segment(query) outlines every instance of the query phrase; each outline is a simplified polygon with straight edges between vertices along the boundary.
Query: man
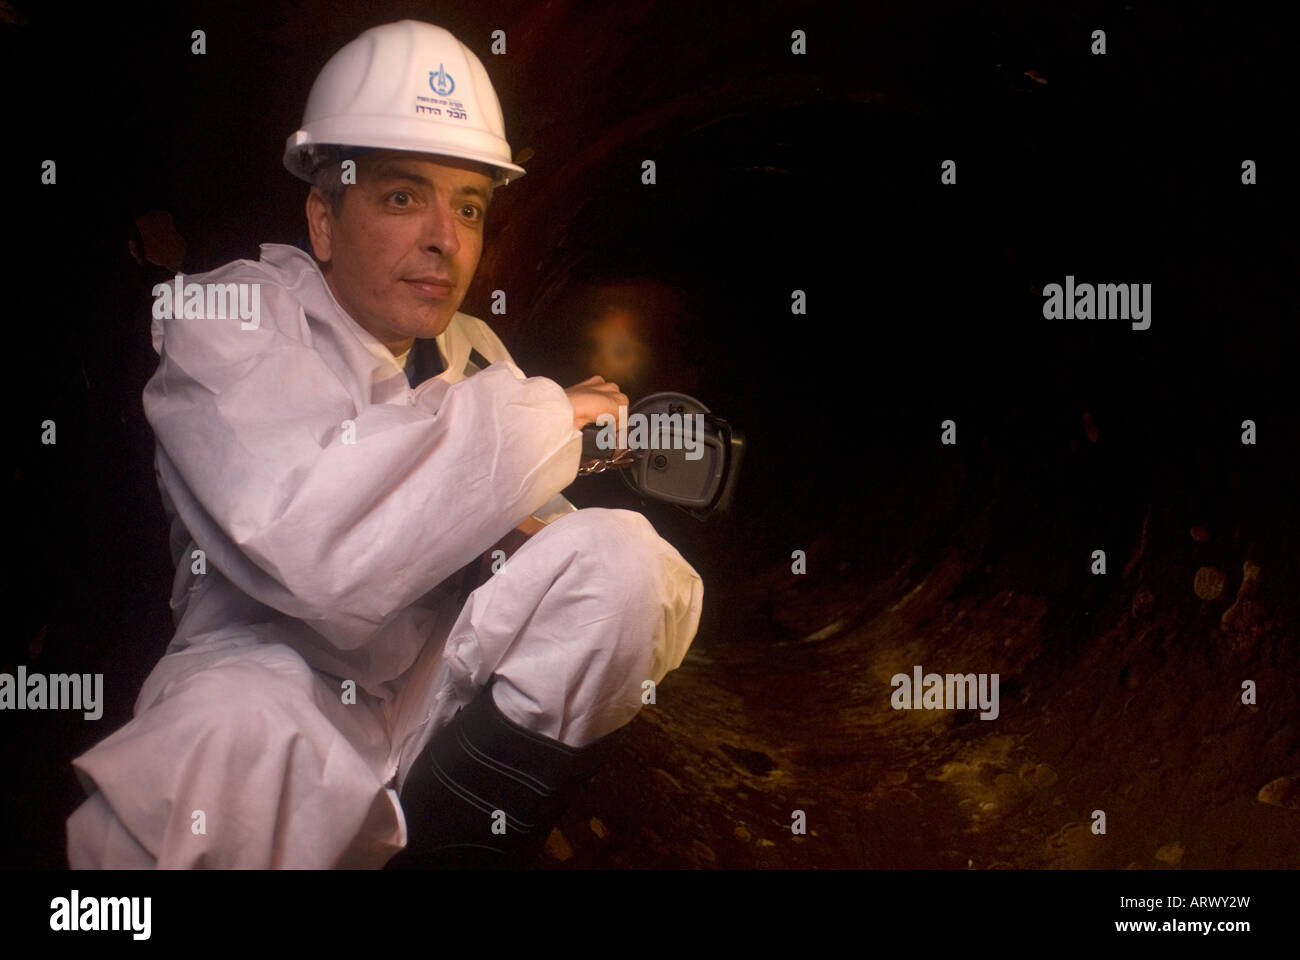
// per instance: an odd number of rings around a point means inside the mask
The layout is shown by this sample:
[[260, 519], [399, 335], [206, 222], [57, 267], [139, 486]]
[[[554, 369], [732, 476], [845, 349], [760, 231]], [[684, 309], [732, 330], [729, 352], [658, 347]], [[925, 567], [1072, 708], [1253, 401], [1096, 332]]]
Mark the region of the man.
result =
[[[174, 640], [140, 691], [132, 721], [73, 762], [89, 798], [68, 820], [69, 862], [74, 867], [380, 867], [409, 844], [409, 864], [513, 865], [534, 857], [571, 792], [607, 754], [612, 737], [640, 708], [643, 687], [679, 665], [697, 629], [702, 599], [700, 576], [636, 512], [574, 508], [558, 494], [577, 476], [582, 426], [628, 402], [616, 385], [594, 377], [567, 390], [544, 378], [525, 378], [486, 323], [458, 311], [481, 254], [483, 220], [494, 188], [524, 173], [512, 161], [496, 96], [478, 58], [444, 29], [405, 20], [369, 30], [330, 59], [312, 88], [302, 128], [287, 143], [285, 166], [313, 184], [306, 204], [313, 258], [290, 246], [264, 244], [260, 260], [233, 263], [178, 286], [238, 292], [259, 309], [236, 319], [198, 316], [188, 301], [155, 311], [152, 341], [162, 360], [143, 397], [157, 439], [156, 472], [172, 527]], [[459, 573], [515, 528], [534, 535], [466, 598]]]

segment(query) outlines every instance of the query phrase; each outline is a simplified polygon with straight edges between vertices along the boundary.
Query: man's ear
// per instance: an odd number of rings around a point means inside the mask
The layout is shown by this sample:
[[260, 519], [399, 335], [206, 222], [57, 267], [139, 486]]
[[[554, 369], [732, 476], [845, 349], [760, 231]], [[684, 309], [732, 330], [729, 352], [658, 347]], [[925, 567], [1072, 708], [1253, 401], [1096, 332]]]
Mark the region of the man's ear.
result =
[[317, 260], [323, 263], [329, 262], [332, 256], [332, 215], [329, 202], [316, 186], [311, 186], [306, 203], [306, 214], [310, 241]]

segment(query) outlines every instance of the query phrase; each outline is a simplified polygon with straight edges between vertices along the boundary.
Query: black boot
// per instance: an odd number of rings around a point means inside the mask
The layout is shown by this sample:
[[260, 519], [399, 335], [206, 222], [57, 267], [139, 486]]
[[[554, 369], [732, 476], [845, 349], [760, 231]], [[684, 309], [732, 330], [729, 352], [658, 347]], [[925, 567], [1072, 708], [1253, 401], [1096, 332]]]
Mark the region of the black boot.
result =
[[500, 713], [492, 697], [495, 674], [469, 705], [460, 709], [450, 724], [432, 738], [410, 771], [400, 796], [408, 827], [408, 846], [390, 861], [389, 868], [480, 868], [527, 867], [535, 860], [578, 786], [588, 780], [609, 756], [623, 730], [616, 731], [583, 748], [574, 748], [523, 728]]

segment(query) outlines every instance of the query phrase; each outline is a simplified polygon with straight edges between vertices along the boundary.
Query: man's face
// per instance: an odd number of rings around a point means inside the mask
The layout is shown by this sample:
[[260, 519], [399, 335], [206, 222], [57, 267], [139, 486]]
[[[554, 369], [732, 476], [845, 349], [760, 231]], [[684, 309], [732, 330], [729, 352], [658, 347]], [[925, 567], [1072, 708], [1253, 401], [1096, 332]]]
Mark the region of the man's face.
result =
[[357, 160], [356, 183], [345, 187], [341, 216], [335, 219], [325, 198], [313, 187], [306, 206], [312, 245], [332, 293], [352, 318], [398, 355], [410, 346], [411, 338], [433, 338], [444, 331], [463, 300], [481, 257], [484, 219], [491, 194], [491, 181], [481, 166], [440, 156], [437, 163], [427, 155], [387, 151], [365, 154]]

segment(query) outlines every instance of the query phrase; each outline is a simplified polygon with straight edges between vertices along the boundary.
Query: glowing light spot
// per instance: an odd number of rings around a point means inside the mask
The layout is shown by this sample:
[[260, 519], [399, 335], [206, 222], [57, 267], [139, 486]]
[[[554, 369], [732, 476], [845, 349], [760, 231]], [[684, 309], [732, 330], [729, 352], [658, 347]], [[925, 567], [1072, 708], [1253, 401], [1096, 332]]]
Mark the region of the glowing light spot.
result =
[[638, 321], [634, 315], [622, 308], [611, 307], [606, 309], [603, 315], [588, 326], [587, 335], [591, 348], [588, 358], [589, 368], [608, 379], [620, 382], [638, 380], [649, 361], [649, 349], [637, 332]]

